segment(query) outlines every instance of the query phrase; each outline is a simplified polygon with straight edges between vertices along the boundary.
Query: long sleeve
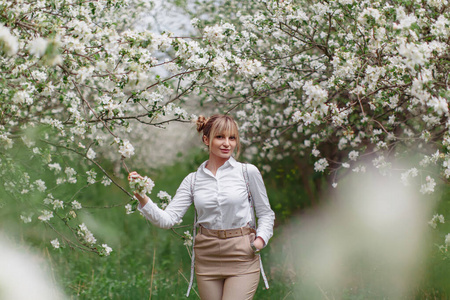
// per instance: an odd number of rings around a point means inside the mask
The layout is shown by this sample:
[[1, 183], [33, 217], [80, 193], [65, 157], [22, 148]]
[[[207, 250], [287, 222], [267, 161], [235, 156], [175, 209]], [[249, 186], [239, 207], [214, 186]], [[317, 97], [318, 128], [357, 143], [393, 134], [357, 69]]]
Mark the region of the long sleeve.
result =
[[160, 209], [154, 202], [150, 201], [142, 207], [139, 204], [138, 209], [152, 224], [161, 228], [168, 229], [179, 223], [189, 207], [192, 203], [191, 186], [191, 182], [193, 174], [192, 172], [183, 180], [178, 189], [174, 197], [165, 210]]
[[266, 246], [273, 233], [273, 229], [275, 217], [275, 214], [272, 209], [271, 209], [266, 190], [262, 177], [257, 167], [253, 166], [255, 165], [248, 164], [249, 186], [254, 202], [256, 214], [257, 219], [258, 217], [257, 235], [263, 239]]

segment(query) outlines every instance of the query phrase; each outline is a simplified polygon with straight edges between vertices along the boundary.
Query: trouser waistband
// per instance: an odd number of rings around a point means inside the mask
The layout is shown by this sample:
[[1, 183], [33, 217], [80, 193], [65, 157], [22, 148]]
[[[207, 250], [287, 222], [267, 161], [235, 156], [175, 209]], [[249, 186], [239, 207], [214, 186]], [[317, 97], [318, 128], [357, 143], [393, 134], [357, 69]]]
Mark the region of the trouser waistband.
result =
[[224, 230], [218, 230], [208, 229], [201, 226], [199, 228], [199, 233], [203, 234], [207, 236], [216, 237], [221, 239], [225, 239], [234, 237], [247, 235], [251, 233], [257, 233], [254, 229], [247, 226], [239, 228]]

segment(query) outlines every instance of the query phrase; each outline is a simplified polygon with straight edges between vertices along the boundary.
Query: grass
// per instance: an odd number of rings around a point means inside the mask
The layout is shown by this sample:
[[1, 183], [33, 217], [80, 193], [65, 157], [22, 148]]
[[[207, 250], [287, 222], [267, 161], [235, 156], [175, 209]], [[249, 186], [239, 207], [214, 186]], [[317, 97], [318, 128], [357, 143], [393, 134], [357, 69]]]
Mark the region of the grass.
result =
[[[28, 247], [36, 249], [49, 261], [54, 280], [63, 288], [69, 299], [185, 299], [190, 271], [190, 259], [189, 254], [181, 239], [173, 231], [160, 229], [153, 226], [137, 213], [126, 215], [123, 205], [112, 208], [89, 208], [79, 215], [80, 219], [88, 224], [97, 238], [109, 244], [113, 249], [110, 257], [100, 257], [94, 254], [67, 249], [53, 249], [49, 242], [53, 237], [53, 232], [42, 223], [37, 223], [34, 227], [27, 224], [17, 224], [17, 212], [13, 213], [13, 208], [3, 207], [0, 226], [7, 228], [10, 234], [27, 243]], [[366, 286], [357, 284], [346, 286], [338, 297], [316, 285], [306, 285], [308, 274], [300, 272], [293, 267], [295, 256], [285, 238], [286, 230], [284, 225], [289, 221], [288, 214], [282, 212], [287, 197], [295, 201], [295, 197], [285, 190], [276, 192], [277, 186], [268, 185], [268, 191], [273, 205], [277, 213], [283, 215], [283, 221], [275, 230], [274, 236], [267, 248], [262, 251], [262, 257], [271, 288], [265, 291], [261, 280], [254, 299], [380, 299]], [[431, 245], [422, 280], [415, 286], [410, 299], [450, 299], [450, 260], [446, 259]], [[184, 177], [198, 166], [204, 158], [199, 154], [187, 163], [178, 164], [150, 175], [156, 182], [152, 198], [156, 199], [156, 193], [162, 189], [173, 195]], [[80, 203], [92, 203], [99, 207], [117, 204], [125, 204], [129, 199], [114, 187], [89, 189], [80, 194]], [[443, 194], [437, 211], [450, 217], [450, 191]], [[450, 222], [440, 225], [432, 238], [435, 242], [443, 243], [443, 239], [450, 230]], [[184, 218], [184, 223], [190, 231], [193, 218], [193, 211], [191, 207]], [[194, 290], [188, 299], [200, 299]], [[179, 228], [177, 232], [182, 233], [187, 228]], [[298, 186], [294, 189], [298, 194]]]

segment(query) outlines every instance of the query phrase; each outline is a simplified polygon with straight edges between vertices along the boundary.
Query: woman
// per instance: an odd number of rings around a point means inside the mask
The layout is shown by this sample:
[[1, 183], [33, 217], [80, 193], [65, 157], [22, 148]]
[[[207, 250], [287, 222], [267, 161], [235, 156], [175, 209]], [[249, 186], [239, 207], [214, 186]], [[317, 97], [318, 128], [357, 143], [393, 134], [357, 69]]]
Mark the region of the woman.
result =
[[[135, 194], [140, 203], [138, 208], [153, 224], [162, 228], [170, 228], [180, 222], [190, 205], [194, 203], [197, 216], [198, 233], [194, 238], [195, 271], [200, 298], [206, 300], [229, 300], [252, 299], [258, 286], [260, 274], [260, 258], [257, 252], [266, 246], [273, 233], [274, 213], [271, 209], [261, 175], [256, 167], [250, 164], [244, 165], [236, 161], [232, 156], [235, 151], [238, 157], [240, 147], [237, 125], [231, 117], [226, 115], [215, 115], [207, 119], [201, 116], [197, 119], [197, 129], [202, 135], [203, 142], [209, 147], [209, 159], [200, 166], [197, 171], [190, 174], [183, 180], [174, 197], [165, 210], [162, 210], [148, 198]], [[249, 192], [253, 198], [258, 224], [256, 231], [248, 225], [254, 222], [252, 203], [249, 200]], [[137, 176], [137, 172], [132, 172], [129, 176]]]

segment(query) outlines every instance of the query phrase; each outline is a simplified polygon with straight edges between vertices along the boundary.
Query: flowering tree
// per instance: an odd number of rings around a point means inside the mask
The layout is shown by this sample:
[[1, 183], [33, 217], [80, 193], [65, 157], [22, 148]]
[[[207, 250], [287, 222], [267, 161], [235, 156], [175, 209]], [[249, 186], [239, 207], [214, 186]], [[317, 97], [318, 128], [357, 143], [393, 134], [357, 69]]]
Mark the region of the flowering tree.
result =
[[[335, 188], [340, 178], [350, 172], [365, 172], [367, 161], [386, 174], [396, 173], [406, 185], [414, 184], [422, 194], [432, 194], [438, 181], [447, 181], [450, 176], [449, 90], [450, 66], [449, 62], [450, 24], [448, 1], [382, 1], [331, 0], [326, 1], [227, 1], [219, 5], [209, 5], [193, 22], [203, 33], [206, 45], [212, 49], [215, 61], [221, 61], [223, 66], [233, 61], [231, 56], [248, 61], [235, 70], [225, 67], [221, 70], [228, 75], [217, 79], [208, 88], [209, 98], [228, 107], [223, 110], [235, 113], [245, 134], [246, 154], [252, 154], [266, 164], [289, 157], [294, 160], [304, 179], [303, 183], [311, 192], [320, 188], [323, 180], [311, 180], [313, 173], [326, 173], [330, 184]], [[433, 228], [444, 219], [442, 215], [436, 215], [430, 222]], [[450, 245], [450, 234], [445, 242]]]
[[[56, 248], [64, 245], [107, 255], [111, 252], [111, 248], [99, 242], [85, 224], [77, 220], [78, 212], [85, 204], [76, 200], [79, 193], [92, 184], [115, 185], [132, 199], [132, 195], [113, 172], [111, 160], [129, 160], [135, 153], [134, 137], [145, 139], [146, 126], [161, 126], [170, 121], [189, 122], [191, 116], [177, 104], [186, 95], [212, 79], [218, 73], [210, 70], [208, 58], [200, 59], [202, 51], [195, 42], [176, 38], [171, 33], [155, 34], [149, 31], [137, 32], [133, 23], [150, 7], [147, 1], [103, 0], [94, 1], [66, 0], [42, 0], [38, 1], [0, 1], [0, 54], [2, 77], [0, 81], [1, 106], [0, 125], [0, 160], [2, 191], [2, 205], [17, 205], [23, 213], [19, 216], [25, 223], [44, 222], [60, 236], [51, 243]], [[72, 195], [66, 193], [69, 184], [79, 191]], [[35, 206], [30, 199], [35, 197], [40, 199]]]
[[[449, 140], [448, 126], [449, 48], [450, 21], [447, 1], [369, 1], [338, 0], [332, 1], [248, 1], [243, 4], [237, 1], [227, 1], [227, 7], [217, 7], [222, 24], [212, 25], [206, 21], [195, 20], [196, 26], [203, 30], [205, 41], [215, 48], [215, 60], [231, 62], [227, 55], [235, 55], [247, 61], [246, 65], [217, 80], [209, 87], [210, 97], [227, 104], [230, 111], [235, 111], [246, 134], [246, 142], [263, 146], [262, 156], [270, 160], [294, 157], [311, 157], [314, 172], [330, 171], [332, 183], [336, 183], [340, 174], [350, 170], [360, 173], [365, 168], [358, 163], [367, 156], [373, 159], [373, 164], [381, 170], [392, 169], [390, 159], [418, 153], [422, 155], [417, 167], [403, 172], [404, 181], [416, 176], [430, 164], [437, 164], [443, 167], [441, 174], [423, 178], [419, 189], [424, 193], [432, 193], [436, 177], [450, 178], [447, 147]], [[225, 12], [234, 6], [239, 12], [232, 14]]]
[[[180, 38], [170, 33], [157, 34], [133, 30], [130, 20], [136, 20], [145, 6], [145, 1], [80, 1], [41, 0], [37, 1], [1, 1], [0, 45], [2, 52], [1, 108], [0, 126], [2, 182], [6, 191], [17, 200], [34, 191], [41, 193], [44, 203], [40, 205], [38, 220], [22, 215], [24, 221], [42, 221], [52, 226], [56, 214], [75, 234], [77, 241], [64, 238], [64, 242], [105, 254], [109, 249], [98, 244], [85, 226], [76, 221], [76, 209], [83, 207], [72, 195], [61, 199], [55, 195], [67, 185], [102, 183], [106, 185], [112, 183], [131, 196], [107, 167], [109, 161], [119, 158], [129, 161], [138, 147], [134, 138], [143, 134], [142, 127], [160, 126], [169, 121], [188, 121], [193, 117], [182, 106], [187, 97], [216, 103], [222, 111], [235, 113], [245, 136], [246, 152], [269, 161], [292, 157], [302, 169], [306, 188], [313, 172], [330, 172], [330, 181], [335, 186], [340, 176], [348, 172], [365, 172], [364, 162], [368, 157], [383, 173], [397, 169], [391, 158], [418, 160], [417, 166], [399, 171], [406, 184], [414, 180], [424, 195], [434, 190], [437, 178], [447, 179], [450, 175], [450, 164], [448, 123], [449, 31], [448, 1], [363, 1], [343, 0], [321, 1], [226, 1], [222, 6], [203, 3], [202, 20], [192, 20], [202, 37]], [[18, 158], [23, 145], [27, 146], [25, 155], [54, 173], [52, 178], [31, 178]], [[428, 167], [440, 165], [439, 173], [430, 173]], [[204, 11], [207, 17], [213, 7], [215, 17], [203, 19]]]

